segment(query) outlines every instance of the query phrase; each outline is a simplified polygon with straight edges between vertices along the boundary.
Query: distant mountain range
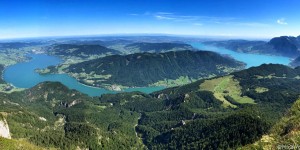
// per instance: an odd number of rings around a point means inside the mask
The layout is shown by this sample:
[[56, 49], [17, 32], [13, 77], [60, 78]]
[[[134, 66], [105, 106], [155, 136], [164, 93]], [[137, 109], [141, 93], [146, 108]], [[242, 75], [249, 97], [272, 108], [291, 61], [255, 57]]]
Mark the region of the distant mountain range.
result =
[[184, 51], [176, 51], [161, 53], [138, 53], [127, 55], [114, 55], [70, 65], [65, 71], [72, 74], [85, 74], [88, 76], [94, 76], [94, 78], [78, 77], [80, 81], [86, 84], [89, 83], [94, 86], [100, 86], [104, 84], [115, 84], [125, 86], [148, 86], [157, 82], [167, 80], [175, 80], [181, 77], [187, 78], [190, 81], [201, 78], [206, 78], [211, 76], [224, 75], [234, 71], [242, 69], [245, 65], [230, 58], [222, 56], [216, 53], [207, 51], [192, 51], [186, 50]]
[[108, 47], [115, 45], [127, 45], [135, 42], [131, 40], [120, 39], [98, 40], [88, 39], [90, 40], [84, 39], [80, 40], [76, 39], [71, 39], [73, 40], [67, 40], [60, 43], [60, 44], [64, 44], [81, 45], [99, 45], [103, 46]]
[[188, 50], [192, 50], [194, 49], [191, 45], [182, 43], [148, 43], [144, 42], [140, 43], [135, 43], [132, 41], [124, 40], [102, 41], [99, 40], [95, 41], [71, 41], [65, 42], [68, 44], [56, 44], [49, 46], [44, 50], [48, 53], [53, 55], [57, 55], [66, 57], [71, 56], [82, 57], [82, 58], [94, 55], [101, 55], [103, 56], [115, 54], [126, 54], [142, 52], [162, 52], [171, 51]]
[[0, 50], [3, 49], [17, 49], [25, 47], [40, 45], [44, 44], [43, 43], [37, 42], [3, 42], [5, 43], [0, 43]]
[[300, 54], [300, 36], [296, 37], [288, 36], [280, 36], [282, 37], [278, 37], [272, 38], [269, 42], [261, 41], [254, 41], [238, 40], [218, 41], [212, 41], [204, 42], [204, 44], [212, 45], [226, 48], [232, 50], [240, 52], [251, 53], [257, 53], [264, 54], [277, 55], [289, 57], [294, 58], [298, 57]]
[[134, 52], [162, 52], [171, 51], [188, 50], [192, 50], [194, 49], [191, 45], [182, 43], [148, 43], [142, 42], [144, 43], [137, 43], [129, 44], [124, 47], [127, 51]]
[[116, 50], [112, 49], [99, 45], [92, 45], [86, 44], [86, 45], [68, 44], [60, 44], [51, 46], [47, 49], [47, 53], [60, 56], [67, 56], [84, 57], [82, 58], [87, 57], [95, 55], [102, 55], [104, 56], [110, 54], [120, 54], [120, 52]]

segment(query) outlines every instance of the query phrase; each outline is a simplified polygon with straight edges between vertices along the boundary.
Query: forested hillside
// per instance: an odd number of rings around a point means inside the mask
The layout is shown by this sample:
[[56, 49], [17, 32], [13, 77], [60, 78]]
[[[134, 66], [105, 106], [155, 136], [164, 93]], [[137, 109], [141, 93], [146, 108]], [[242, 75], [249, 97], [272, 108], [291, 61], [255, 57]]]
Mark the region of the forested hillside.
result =
[[176, 88], [172, 88], [153, 93], [153, 96], [158, 97], [165, 100], [168, 107], [164, 111], [158, 110], [147, 111], [143, 114], [138, 127], [142, 137], [146, 138], [145, 142], [148, 147], [155, 149], [157, 148], [162, 149], [169, 148], [174, 149], [187, 148], [221, 149], [234, 148], [254, 142], [262, 137], [262, 135], [268, 133], [269, 129], [279, 120], [286, 111], [298, 98], [300, 91], [298, 74], [300, 74], [299, 69], [292, 69], [288, 67], [280, 65], [262, 65], [262, 66], [251, 68], [240, 72], [234, 73], [230, 76], [220, 77], [206, 80], [202, 80], [191, 84]]
[[300, 133], [299, 128], [300, 128], [299, 124], [300, 120], [300, 99], [298, 99], [284, 116], [273, 126], [268, 134], [263, 135], [261, 139], [252, 144], [247, 145], [239, 149], [285, 149], [287, 148], [292, 149], [297, 149], [298, 145], [296, 145], [300, 143]]
[[0, 107], [2, 116], [7, 120], [13, 140], [23, 138], [23, 139], [41, 147], [53, 147], [61, 149], [74, 149], [78, 148], [99, 149], [125, 149], [142, 147], [142, 143], [135, 135], [134, 126], [137, 122], [139, 114], [123, 109], [114, 107], [109, 103], [101, 103], [96, 99], [91, 98], [74, 90], [70, 90], [61, 84], [57, 83], [45, 82], [25, 91], [8, 94], [0, 94]]
[[[175, 80], [181, 77], [187, 78], [189, 82], [196, 79], [219, 75], [223, 75], [243, 68], [244, 64], [227, 57], [224, 57], [214, 52], [202, 51], [174, 51], [176, 52], [156, 53], [139, 53], [122, 56], [123, 55], [114, 55], [101, 58], [71, 65], [65, 69], [65, 71], [78, 78], [82, 83], [95, 86], [100, 86], [114, 84], [125, 86], [147, 86], [159, 82], [163, 82], [166, 80]], [[91, 75], [99, 77], [89, 78], [82, 76], [77, 76], [81, 74]]]
[[300, 87], [300, 72], [299, 68], [293, 69], [286, 66], [269, 64], [251, 68], [224, 76], [201, 80], [183, 86], [170, 88], [150, 94], [150, 95], [138, 92], [113, 94], [106, 94], [99, 97], [89, 97], [74, 90], [70, 90], [62, 84], [54, 82], [45, 82], [27, 90], [10, 94], [0, 93], [0, 100], [1, 118], [6, 119], [13, 141], [0, 139], [0, 145], [4, 143], [8, 147], [18, 140], [23, 140], [24, 144], [33, 144], [42, 148], [74, 149], [78, 148], [101, 149], [126, 149], [147, 147], [149, 149], [234, 149], [246, 146], [259, 140], [269, 134], [276, 132], [276, 136], [271, 137], [280, 143], [282, 139], [287, 142], [290, 137], [296, 140], [298, 131], [297, 122], [298, 103], [294, 103], [299, 99]]

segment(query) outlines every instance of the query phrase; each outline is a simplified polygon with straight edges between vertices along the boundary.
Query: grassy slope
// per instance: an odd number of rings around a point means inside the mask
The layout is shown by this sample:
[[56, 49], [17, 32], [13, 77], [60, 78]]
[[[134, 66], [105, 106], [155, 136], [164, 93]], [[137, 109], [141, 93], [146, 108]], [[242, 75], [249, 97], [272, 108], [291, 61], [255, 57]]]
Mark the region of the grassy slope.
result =
[[[25, 140], [21, 140], [9, 139], [1, 138], [0, 136], [0, 148], [4, 150], [26, 150], [24, 149], [29, 150], [41, 150], [46, 149], [41, 147], [40, 147], [33, 144]], [[52, 148], [53, 150], [55, 149], [53, 148]]]
[[[221, 112], [220, 109], [216, 109], [218, 105], [205, 104], [205, 110], [203, 110], [203, 104], [199, 97], [205, 97], [206, 103], [212, 98], [201, 87], [219, 94], [218, 95], [223, 98], [229, 94], [232, 98], [230, 102], [238, 107], [235, 110], [245, 111], [249, 115], [253, 115], [269, 125], [267, 125], [267, 129], [282, 117], [282, 115], [290, 105], [296, 101], [299, 95], [299, 79], [297, 77], [299, 73], [299, 69], [294, 69], [281, 65], [263, 65], [261, 66], [248, 69], [235, 73], [230, 76], [215, 78], [208, 80], [201, 80], [184, 86], [166, 89], [152, 94], [156, 97], [160, 97], [163, 99], [167, 99], [174, 102], [170, 104], [172, 109], [184, 106], [188, 106], [189, 110], [204, 118], [216, 118], [218, 119], [223, 118], [232, 113], [230, 107], [227, 107], [226, 111]], [[205, 140], [207, 137], [201, 138], [195, 136], [196, 132], [191, 128], [177, 135], [176, 131], [181, 131], [181, 127], [174, 132], [171, 131], [166, 134], [162, 133], [162, 137], [170, 138], [172, 136], [179, 141], [173, 143], [164, 143], [165, 139], [161, 141], [157, 139], [161, 146], [175, 145], [180, 146], [180, 144], [187, 146], [188, 142], [184, 143], [185, 140], [189, 140], [188, 136], [192, 139]], [[155, 115], [160, 116], [163, 114], [157, 112], [157, 113], [152, 112], [151, 116], [146, 113], [147, 120], [150, 117], [154, 122]], [[251, 103], [239, 103], [235, 100], [245, 101], [244, 96], [251, 97], [252, 100], [246, 99], [246, 101]], [[192, 123], [199, 127], [200, 125], [191, 120], [187, 116], [187, 124]], [[147, 125], [153, 128], [148, 131], [150, 131], [157, 128], [158, 122], [152, 124], [154, 125]], [[208, 144], [199, 142], [198, 148], [206, 144]], [[228, 128], [221, 131], [223, 132], [235, 128]], [[270, 74], [274, 74], [272, 78], [268, 78]], [[216, 98], [215, 94], [211, 93], [215, 100]], [[262, 136], [260, 135], [255, 138], [257, 140]], [[299, 123], [299, 120], [295, 120], [294, 123]], [[205, 123], [210, 120], [203, 119]], [[263, 78], [257, 78], [257, 76], [263, 76]], [[181, 136], [183, 133], [188, 135]], [[158, 134], [157, 131], [152, 133]], [[295, 136], [294, 140], [299, 137]], [[187, 132], [192, 131], [192, 134]], [[221, 136], [220, 139], [225, 137]]]
[[[300, 140], [300, 123], [299, 125], [300, 119], [300, 99], [298, 99], [293, 105], [289, 111], [279, 122], [274, 125], [270, 131], [270, 133], [265, 135], [258, 141], [253, 144], [248, 145], [239, 149], [273, 149], [280, 148], [280, 146], [293, 146], [291, 145], [299, 146]], [[298, 148], [294, 148], [292, 149], [296, 149]]]
[[254, 100], [246, 96], [241, 96], [241, 88], [238, 81], [232, 78], [234, 77], [230, 76], [223, 76], [225, 77], [214, 78], [209, 80], [205, 80], [205, 82], [200, 85], [200, 90], [205, 90], [213, 92], [215, 97], [221, 101], [223, 102], [223, 106], [226, 107], [230, 106], [231, 107], [236, 108], [236, 105], [230, 103], [225, 97], [225, 96], [229, 96], [233, 98], [236, 102], [241, 103], [247, 103], [254, 104]]

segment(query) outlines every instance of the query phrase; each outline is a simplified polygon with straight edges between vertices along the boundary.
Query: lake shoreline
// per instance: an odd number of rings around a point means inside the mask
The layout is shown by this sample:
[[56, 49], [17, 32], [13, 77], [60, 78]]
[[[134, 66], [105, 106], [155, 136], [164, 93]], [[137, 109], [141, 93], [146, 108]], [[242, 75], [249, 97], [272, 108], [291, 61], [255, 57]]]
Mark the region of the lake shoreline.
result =
[[146, 93], [150, 93], [166, 88], [164, 87], [149, 87], [131, 88], [127, 88], [120, 91], [115, 91], [109, 90], [102, 88], [95, 87], [83, 84], [79, 82], [74, 78], [66, 74], [55, 74], [41, 75], [35, 72], [35, 69], [40, 68], [45, 68], [52, 65], [57, 65], [61, 63], [61, 59], [55, 56], [51, 56], [46, 54], [31, 54], [27, 56], [32, 58], [27, 62], [21, 62], [10, 66], [4, 69], [3, 80], [8, 83], [13, 85], [18, 88], [30, 88], [42, 82], [49, 81], [56, 81], [60, 82], [69, 88], [74, 89], [81, 92], [89, 95], [90, 96], [99, 96], [103, 94], [109, 93], [126, 92], [134, 91], [138, 91]]
[[153, 85], [139, 87], [135, 86], [131, 86], [115, 85], [121, 87], [121, 90], [111, 90], [113, 89], [109, 88], [109, 86], [113, 86], [114, 85], [100, 86], [94, 86], [86, 84], [85, 83], [80, 81], [79, 79], [74, 76], [72, 76], [72, 74], [65, 72], [53, 72], [45, 73], [41, 73], [38, 71], [35, 70], [40, 70], [38, 69], [34, 70], [41, 75], [41, 76], [45, 76], [50, 75], [59, 74], [63, 75], [64, 74], [69, 76], [75, 79], [80, 83], [83, 85], [91, 88], [100, 89], [104, 88], [104, 89], [116, 92], [125, 92], [126, 90], [126, 89], [143, 88], [153, 88], [157, 87], [168, 88], [175, 87], [173, 86], [169, 86], [161, 85], [155, 86], [156, 85], [151, 86]]

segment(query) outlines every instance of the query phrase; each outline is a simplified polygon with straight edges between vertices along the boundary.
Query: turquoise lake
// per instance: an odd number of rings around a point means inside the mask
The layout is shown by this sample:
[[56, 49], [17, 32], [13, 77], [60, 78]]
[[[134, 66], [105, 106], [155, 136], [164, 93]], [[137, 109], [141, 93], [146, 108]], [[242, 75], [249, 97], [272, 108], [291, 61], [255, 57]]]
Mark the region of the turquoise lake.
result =
[[258, 66], [262, 64], [268, 64], [270, 63], [275, 64], [279, 64], [288, 65], [291, 61], [290, 59], [286, 57], [276, 56], [267, 55], [255, 54], [241, 53], [230, 50], [223, 48], [205, 45], [197, 42], [198, 43], [188, 43], [190, 44], [194, 47], [200, 50], [207, 50], [217, 52], [217, 53], [229, 55], [235, 59], [239, 61], [243, 62], [247, 64], [247, 68], [255, 66]]
[[[17, 87], [22, 88], [28, 88], [32, 87], [41, 82], [48, 81], [56, 81], [60, 82], [65, 85], [71, 89], [75, 89], [90, 96], [100, 96], [101, 94], [112, 93], [116, 93], [118, 92], [107, 90], [102, 88], [98, 88], [86, 86], [80, 83], [74, 78], [66, 74], [55, 74], [41, 75], [35, 72], [35, 69], [42, 68], [46, 68], [47, 66], [54, 65], [61, 63], [61, 59], [60, 58], [43, 54], [30, 54], [29, 57], [31, 57], [30, 61], [20, 63], [7, 67], [4, 71], [3, 77], [5, 81], [12, 84]], [[125, 92], [140, 91], [145, 93], [149, 93], [163, 89], [165, 87], [142, 87], [140, 88], [129, 88], [124, 90]]]

